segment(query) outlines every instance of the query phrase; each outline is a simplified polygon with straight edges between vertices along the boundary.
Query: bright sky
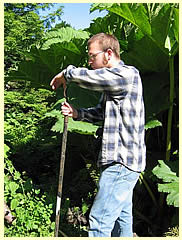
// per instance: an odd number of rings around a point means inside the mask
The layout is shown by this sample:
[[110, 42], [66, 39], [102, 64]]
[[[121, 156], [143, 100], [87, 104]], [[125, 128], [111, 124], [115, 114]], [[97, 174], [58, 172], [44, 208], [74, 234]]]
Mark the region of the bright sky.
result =
[[[67, 23], [71, 24], [71, 26], [76, 28], [77, 30], [79, 29], [83, 29], [89, 27], [91, 20], [97, 17], [102, 17], [106, 15], [107, 13], [108, 12], [104, 11], [99, 12], [98, 10], [91, 13], [89, 12], [91, 4], [92, 3], [58, 3], [54, 5], [57, 6], [64, 6], [63, 11], [64, 14], [63, 15], [61, 18], [62, 20], [67, 22]], [[56, 7], [55, 8], [56, 10]]]

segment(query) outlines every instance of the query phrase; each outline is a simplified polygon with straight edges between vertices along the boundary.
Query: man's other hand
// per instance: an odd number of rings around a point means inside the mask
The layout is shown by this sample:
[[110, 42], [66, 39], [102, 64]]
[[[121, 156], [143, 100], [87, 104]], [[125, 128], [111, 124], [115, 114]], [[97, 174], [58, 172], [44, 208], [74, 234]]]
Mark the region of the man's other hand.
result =
[[59, 87], [62, 86], [63, 86], [64, 90], [66, 87], [66, 80], [65, 80], [63, 72], [61, 72], [58, 74], [51, 80], [50, 85], [54, 91], [55, 90]]

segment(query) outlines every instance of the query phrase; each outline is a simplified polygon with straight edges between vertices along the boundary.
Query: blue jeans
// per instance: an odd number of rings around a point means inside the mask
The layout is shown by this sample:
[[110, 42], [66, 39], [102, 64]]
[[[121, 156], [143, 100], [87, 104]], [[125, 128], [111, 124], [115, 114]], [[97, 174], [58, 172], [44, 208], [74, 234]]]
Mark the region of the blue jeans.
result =
[[101, 174], [98, 187], [98, 191], [93, 204], [89, 217], [89, 222], [90, 226], [89, 233], [89, 237], [133, 237], [133, 233], [132, 224], [133, 220], [132, 213], [132, 200], [133, 190], [136, 183], [139, 177], [140, 173], [135, 172], [128, 169], [120, 164], [116, 163], [105, 166], [101, 170]]

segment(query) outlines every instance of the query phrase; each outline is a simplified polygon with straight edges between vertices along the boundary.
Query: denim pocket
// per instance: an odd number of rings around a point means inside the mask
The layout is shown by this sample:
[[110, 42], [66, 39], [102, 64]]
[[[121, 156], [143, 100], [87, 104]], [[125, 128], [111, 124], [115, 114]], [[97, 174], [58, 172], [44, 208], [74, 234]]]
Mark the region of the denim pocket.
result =
[[123, 179], [128, 181], [131, 182], [138, 180], [140, 173], [127, 169], [129, 168], [124, 167], [123, 169], [125, 169], [125, 173], [123, 177]]

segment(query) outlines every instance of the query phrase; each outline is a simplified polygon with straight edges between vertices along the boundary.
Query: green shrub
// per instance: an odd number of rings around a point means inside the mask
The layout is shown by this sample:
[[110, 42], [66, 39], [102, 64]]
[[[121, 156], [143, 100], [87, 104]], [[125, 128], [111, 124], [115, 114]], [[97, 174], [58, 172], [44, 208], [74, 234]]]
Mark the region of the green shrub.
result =
[[5, 185], [4, 196], [6, 202], [10, 207], [13, 216], [17, 217], [16, 218], [11, 225], [5, 225], [4, 233], [5, 237], [23, 237], [27, 236], [34, 237], [42, 237], [53, 236], [54, 234], [55, 223], [51, 221], [52, 212], [53, 214], [52, 204], [46, 204], [46, 195], [41, 193], [40, 189], [33, 188], [32, 180], [29, 178], [25, 180], [17, 170], [14, 167], [11, 161], [7, 157], [7, 153], [9, 149], [7, 145], [5, 145], [5, 174], [4, 181]]

